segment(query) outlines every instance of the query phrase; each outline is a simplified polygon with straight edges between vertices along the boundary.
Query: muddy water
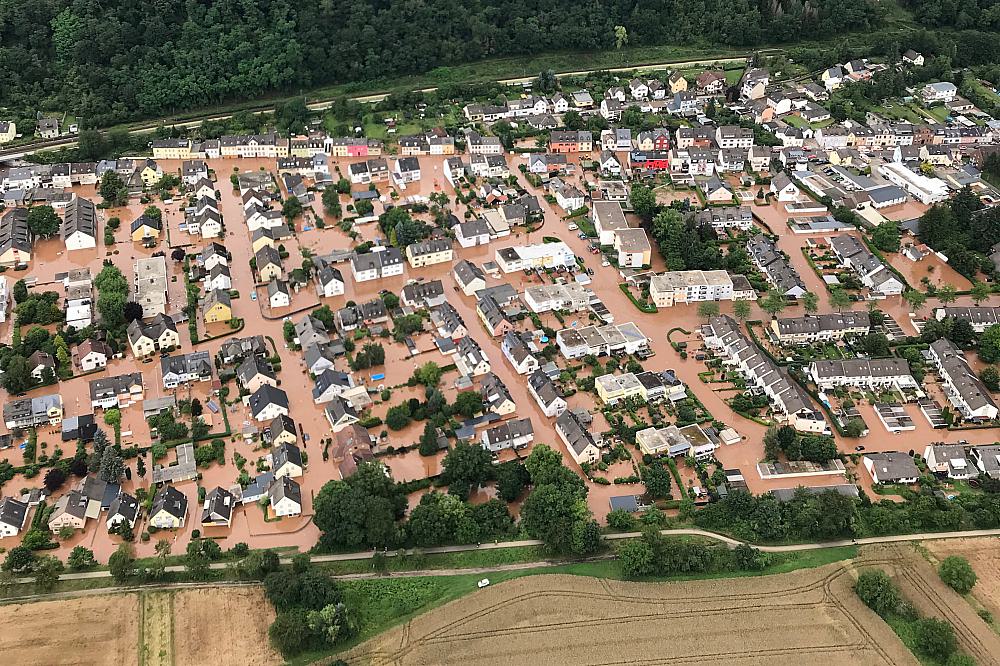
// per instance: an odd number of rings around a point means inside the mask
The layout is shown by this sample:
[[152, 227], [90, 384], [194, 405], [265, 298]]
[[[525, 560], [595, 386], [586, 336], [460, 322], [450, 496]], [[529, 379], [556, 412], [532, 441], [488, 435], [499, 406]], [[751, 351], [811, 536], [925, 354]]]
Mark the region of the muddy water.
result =
[[[295, 546], [304, 549], [314, 544], [319, 533], [310, 520], [313, 496], [328, 480], [340, 478], [337, 460], [322, 460], [323, 439], [332, 437], [321, 406], [312, 403], [312, 385], [299, 355], [284, 347], [281, 311], [270, 312], [261, 299], [267, 292], [259, 288], [257, 302], [249, 297], [254, 284], [249, 265], [252, 254], [239, 198], [227, 182], [235, 162], [219, 160], [209, 162], [218, 174], [222, 213], [228, 230], [223, 241], [232, 254], [233, 287], [242, 295], [233, 301], [234, 315], [247, 321], [242, 335], [261, 334], [272, 339], [283, 362], [278, 377], [289, 397], [292, 416], [310, 438], [303, 444], [310, 463], [301, 481], [304, 499], [303, 516], [268, 522], [261, 508], [251, 505], [237, 511], [232, 527], [203, 529], [227, 547], [241, 541], [256, 547]], [[595, 273], [591, 286], [619, 322], [634, 321], [649, 338], [655, 356], [642, 364], [649, 370], [673, 369], [715, 418], [737, 429], [743, 440], [716, 453], [724, 468], [740, 468], [753, 492], [792, 485], [824, 485], [832, 481], [823, 477], [782, 482], [761, 480], [754, 469], [762, 454], [763, 426], [734, 414], [723, 401], [728, 394], [716, 392], [697, 378], [705, 365], [692, 357], [683, 361], [666, 340], [666, 331], [677, 326], [693, 332], [701, 323], [694, 305], [673, 307], [651, 315], [638, 312], [617, 287], [622, 278], [613, 267], [605, 267], [567, 227], [560, 209], [547, 205], [540, 190], [527, 187], [537, 195], [545, 213], [545, 225], [530, 234], [517, 233], [486, 246], [461, 250], [455, 253], [478, 264], [493, 260], [497, 248], [542, 241], [543, 236], [556, 236], [567, 242]], [[554, 420], [545, 417], [527, 391], [526, 378], [516, 374], [502, 355], [499, 338], [493, 338], [480, 326], [473, 299], [452, 291], [454, 282], [446, 265], [406, 271], [404, 276], [357, 284], [350, 277], [350, 266], [343, 264], [348, 293], [320, 301], [310, 287], [292, 297], [291, 311], [321, 302], [336, 310], [349, 300], [360, 302], [376, 297], [382, 288], [398, 293], [409, 278], [443, 279], [447, 294], [517, 403], [517, 415], [533, 420], [536, 443], [546, 443], [563, 453], [567, 465], [578, 470], [553, 429]], [[155, 252], [130, 243], [127, 226], [145, 207], [135, 202], [122, 209], [103, 211], [103, 219], [116, 214], [123, 222], [110, 256], [105, 248], [66, 253], [57, 239], [39, 243], [30, 273], [42, 283], [51, 282], [57, 273], [86, 265], [96, 275], [104, 258], [112, 258], [130, 278], [134, 259]], [[417, 366], [430, 360], [444, 366], [454, 361], [436, 352], [430, 332], [413, 336], [420, 354], [414, 356], [390, 338], [379, 338], [386, 351], [386, 366], [353, 373], [357, 382], [395, 388], [387, 404], [375, 394], [371, 414], [383, 417], [388, 407], [411, 397], [423, 399], [422, 389], [402, 387]], [[969, 433], [932, 431], [914, 406], [908, 406], [918, 429], [901, 437], [887, 433], [867, 406], [861, 407], [873, 433], [861, 442], [870, 450], [903, 450], [902, 442], [952, 441], [967, 438], [978, 443], [1000, 439], [1000, 430]], [[60, 384], [68, 415], [90, 412], [87, 381], [92, 378], [136, 371], [143, 372], [146, 398], [165, 396], [158, 362], [140, 364], [130, 358], [113, 361], [107, 370]], [[288, 253], [286, 271], [300, 264], [302, 248], [318, 254], [351, 247], [353, 243], [322, 210], [319, 200], [313, 202], [311, 215], [325, 216], [326, 229], [315, 228], [312, 220], [296, 220], [296, 237], [283, 242]], [[238, 475], [233, 458], [238, 451], [251, 471], [266, 452], [238, 435], [245, 426], [255, 425], [242, 405], [228, 413], [234, 436], [227, 438], [226, 466], [214, 465], [202, 471], [201, 485], [209, 489], [234, 483]], [[767, 221], [809, 288], [827, 307], [826, 290], [801, 255], [807, 237], [789, 233], [783, 207], [754, 205], [755, 212]], [[439, 474], [441, 454], [425, 459], [415, 451], [383, 457], [397, 480], [417, 479]], [[85, 544], [104, 562], [117, 545], [101, 523], [94, 522], [58, 549], [63, 556], [75, 545]], [[442, 157], [420, 157], [425, 178], [401, 194], [405, 196], [443, 191], [455, 195], [441, 175]], [[588, 484], [590, 509], [603, 521], [611, 496], [641, 493], [641, 486]], [[200, 522], [196, 481], [178, 485], [190, 500], [187, 527], [166, 536], [174, 541], [174, 552], [181, 552]], [[181, 215], [175, 206], [164, 213], [172, 244], [194, 252], [207, 243], [178, 231]], [[129, 441], [145, 446], [149, 440], [139, 404], [123, 409], [123, 430], [133, 432]], [[399, 431], [388, 431], [379, 445], [397, 447], [416, 443], [424, 426], [416, 422]], [[168, 311], [179, 310], [185, 302], [179, 264], [167, 260], [171, 279]], [[591, 395], [577, 394], [568, 399], [571, 407], [596, 411], [595, 431], [608, 428]], [[911, 333], [908, 310], [897, 296], [878, 303]], [[519, 273], [486, 280], [490, 286], [507, 281], [520, 290], [534, 283]], [[272, 160], [240, 160], [240, 170], [274, 169]], [[40, 480], [16, 478], [4, 489], [5, 495], [38, 484]], [[454, 400], [456, 372], [445, 374], [440, 387], [449, 400]], [[360, 240], [374, 240], [381, 236], [377, 224], [359, 227]], [[630, 476], [631, 464], [618, 462], [604, 476]], [[40, 451], [52, 452], [60, 436], [45, 431], [38, 438], [49, 446]], [[698, 483], [693, 469], [681, 464], [683, 483]], [[20, 451], [16, 448], [0, 452], [3, 458], [20, 464]], [[215, 354], [223, 340], [219, 338], [197, 345]], [[152, 555], [154, 540], [136, 545], [139, 555]], [[903, 207], [886, 215], [905, 220], [915, 212]], [[350, 159], [331, 160], [331, 168], [346, 173]], [[191, 395], [206, 399], [209, 385], [192, 386]], [[473, 501], [485, 501], [494, 491], [488, 487], [474, 494]], [[857, 440], [837, 440], [842, 451], [852, 451]], [[523, 157], [507, 156], [514, 174]], [[190, 349], [186, 326], [179, 327], [185, 349]], [[207, 333], [229, 333], [224, 324], [213, 326]], [[10, 323], [0, 327], [3, 339], [10, 340]], [[126, 489], [149, 481], [133, 476]], [[802, 314], [800, 306], [790, 306], [784, 315]], [[76, 443], [62, 445], [64, 455], [71, 455]], [[545, 315], [545, 324], [561, 328], [551, 315]], [[93, 197], [93, 187], [83, 187], [77, 193]], [[0, 547], [11, 547], [17, 538], [0, 540]], [[857, 480], [864, 485], [871, 482], [861, 470]], [[580, 187], [579, 172], [566, 180]], [[163, 161], [164, 169], [178, 168], [179, 163]], [[732, 312], [732, 303], [721, 303], [722, 312]], [[346, 359], [338, 359], [337, 368], [347, 371]], [[753, 317], [768, 319], [755, 305]], [[168, 250], [165, 233], [158, 249]], [[504, 452], [500, 459], [515, 458], [513, 452]], [[690, 335], [691, 347], [700, 345], [695, 336]], [[462, 205], [456, 212], [462, 218], [467, 210]], [[655, 251], [655, 268], [663, 261]], [[341, 204], [346, 209], [348, 197], [342, 195]], [[386, 378], [371, 380], [378, 371]], [[383, 426], [371, 431], [378, 438]], [[188, 397], [186, 387], [177, 397]], [[416, 492], [410, 502], [420, 501]]]

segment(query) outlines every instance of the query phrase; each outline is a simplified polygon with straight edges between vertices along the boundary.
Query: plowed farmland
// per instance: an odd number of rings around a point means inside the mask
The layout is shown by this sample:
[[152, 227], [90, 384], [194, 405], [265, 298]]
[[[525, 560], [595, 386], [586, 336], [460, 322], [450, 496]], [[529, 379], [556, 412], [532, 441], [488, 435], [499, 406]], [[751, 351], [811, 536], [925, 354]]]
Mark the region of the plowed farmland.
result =
[[548, 575], [521, 578], [479, 591], [417, 618], [359, 646], [343, 656], [350, 664], [439, 665], [480, 663], [548, 665], [673, 664], [749, 664], [912, 665], [917, 663], [891, 630], [858, 600], [851, 587], [853, 579], [847, 566], [840, 564], [794, 573], [755, 578], [651, 584]]

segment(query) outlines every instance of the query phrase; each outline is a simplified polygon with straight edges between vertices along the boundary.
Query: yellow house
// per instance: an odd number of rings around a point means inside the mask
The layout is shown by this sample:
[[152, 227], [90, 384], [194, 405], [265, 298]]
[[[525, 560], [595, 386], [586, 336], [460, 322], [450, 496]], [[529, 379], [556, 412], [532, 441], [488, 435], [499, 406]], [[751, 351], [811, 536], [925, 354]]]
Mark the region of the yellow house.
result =
[[154, 159], [175, 159], [182, 160], [192, 158], [191, 147], [191, 140], [178, 138], [176, 139], [163, 139], [154, 141], [152, 147]]
[[685, 91], [688, 89], [688, 85], [687, 81], [679, 72], [675, 71], [669, 76], [668, 81], [671, 93], [675, 93]]
[[4, 121], [0, 123], [0, 144], [4, 144], [13, 141], [16, 137], [16, 123], [12, 121]]
[[131, 229], [131, 235], [133, 242], [140, 242], [147, 238], [154, 237], [159, 238], [162, 228], [162, 221], [145, 215], [142, 215], [132, 222]]
[[605, 405], [612, 405], [631, 397], [639, 397], [645, 399], [645, 389], [633, 373], [625, 373], [621, 375], [606, 374], [595, 379], [595, 385], [598, 395]]
[[150, 159], [146, 159], [140, 168], [138, 168], [140, 178], [146, 187], [151, 187], [159, 181], [163, 174], [162, 170], [154, 160]]
[[418, 268], [446, 262], [450, 263], [453, 259], [453, 251], [451, 239], [432, 239], [408, 245], [405, 250], [407, 260], [412, 268]]
[[204, 305], [204, 322], [208, 324], [228, 321], [233, 318], [230, 297], [228, 291], [221, 289], [217, 289], [208, 293], [205, 298]]
[[273, 248], [276, 248], [276, 243], [274, 238], [269, 229], [261, 228], [253, 232], [251, 242], [252, 251], [256, 254], [265, 246]]

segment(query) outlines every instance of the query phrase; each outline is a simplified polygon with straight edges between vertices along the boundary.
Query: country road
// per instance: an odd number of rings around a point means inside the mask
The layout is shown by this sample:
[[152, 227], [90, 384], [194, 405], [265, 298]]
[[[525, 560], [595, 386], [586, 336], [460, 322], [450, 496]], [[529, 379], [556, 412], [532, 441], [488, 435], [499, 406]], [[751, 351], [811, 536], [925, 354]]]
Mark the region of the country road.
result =
[[[895, 535], [799, 544], [777, 545], [753, 545], [760, 550], [773, 553], [793, 552], [850, 546], [960, 538], [987, 537], [1000, 537], [1000, 529]], [[336, 578], [351, 579], [392, 576], [397, 577], [437, 576], [486, 573], [511, 570], [520, 570], [565, 564], [565, 561], [549, 560], [486, 567], [459, 569], [420, 569], [409, 571], [393, 572], [389, 574], [375, 572], [340, 575]], [[523, 540], [507, 542], [433, 547], [418, 550], [421, 555], [438, 554], [538, 546], [542, 545], [541, 540]], [[732, 547], [746, 543], [727, 536], [704, 530], [684, 528], [661, 530], [665, 536], [697, 536], [715, 540]], [[324, 563], [372, 559], [376, 551], [318, 555], [311, 558], [313, 563]], [[77, 580], [107, 578], [111, 575], [106, 569], [97, 571], [66, 573], [60, 575], [60, 580]], [[603, 540], [612, 541], [641, 537], [641, 532], [626, 532], [603, 535]], [[383, 552], [385, 556], [390, 557], [414, 552], [403, 549]], [[213, 562], [209, 568], [216, 570], [225, 569], [232, 562]], [[186, 568], [180, 564], [165, 567], [166, 572], [183, 572]], [[17, 583], [32, 583], [32, 577], [17, 578]], [[282, 564], [291, 564], [291, 558], [281, 558]]]
[[[242, 111], [249, 111], [256, 114], [272, 112], [278, 102], [283, 100], [278, 100], [273, 103], [253, 108], [219, 114], [206, 114], [175, 121], [168, 118], [148, 121], [125, 128], [130, 134], [147, 134], [155, 131], [162, 126], [181, 128], [196, 127], [207, 121], [211, 122], [225, 120]], [[721, 65], [736, 62], [746, 62], [747, 56], [707, 58], [690, 60], [659, 62], [631, 65], [615, 68], [580, 70], [555, 73], [556, 78], [584, 75], [596, 71], [625, 72], [660, 69], [668, 67], [685, 68], [707, 65]], [[62, 137], [64, 138], [36, 141], [0, 151], [0, 161], [16, 159], [42, 151], [76, 147], [77, 141], [76, 137]], [[384, 92], [350, 97], [348, 99], [363, 103], [377, 103], [388, 97], [389, 93]], [[326, 98], [306, 103], [307, 108], [313, 111], [322, 111], [331, 107], [335, 98]], [[496, 79], [498, 83], [512, 85], [532, 81], [535, 77]], [[434, 92], [437, 87], [418, 88], [413, 92]]]

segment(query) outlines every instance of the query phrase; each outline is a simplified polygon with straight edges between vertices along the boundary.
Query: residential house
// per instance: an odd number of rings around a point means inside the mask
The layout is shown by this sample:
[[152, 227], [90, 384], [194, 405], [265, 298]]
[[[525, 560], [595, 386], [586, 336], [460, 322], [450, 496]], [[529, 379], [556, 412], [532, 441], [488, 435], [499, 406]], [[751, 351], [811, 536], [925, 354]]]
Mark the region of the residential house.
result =
[[351, 257], [351, 263], [352, 273], [356, 282], [361, 282], [404, 274], [404, 267], [402, 255], [397, 248], [388, 247], [373, 250], [365, 253], [354, 253]]
[[208, 381], [212, 379], [213, 366], [210, 353], [204, 350], [173, 356], [166, 356], [161, 358], [161, 370], [163, 386], [168, 389], [173, 389], [180, 385], [196, 381]]
[[534, 430], [529, 418], [507, 420], [498, 425], [483, 431], [481, 438], [482, 447], [494, 453], [507, 449], [521, 449], [526, 447], [534, 440]]
[[283, 280], [277, 279], [273, 279], [267, 284], [267, 289], [269, 305], [272, 309], [291, 306], [291, 296], [288, 283]]
[[248, 355], [236, 369], [236, 378], [240, 386], [248, 393], [254, 393], [265, 384], [276, 388], [278, 384], [277, 377], [267, 360], [255, 355]]
[[943, 391], [963, 419], [970, 421], [983, 421], [996, 419], [998, 415], [998, 408], [988, 390], [979, 378], [972, 370], [960, 350], [946, 338], [942, 338], [930, 344], [929, 357], [934, 364], [941, 379]]
[[34, 240], [34, 234], [27, 224], [28, 212], [25, 208], [17, 207], [3, 213], [0, 217], [0, 267], [26, 266], [31, 262]]
[[476, 341], [472, 338], [467, 336], [458, 341], [457, 346], [456, 366], [460, 373], [467, 376], [473, 377], [488, 373], [491, 369], [489, 359]]
[[980, 470], [973, 461], [973, 456], [960, 444], [931, 443], [925, 447], [923, 455], [929, 471], [939, 476], [955, 480], [965, 480], [979, 476]]
[[287, 475], [275, 479], [268, 492], [271, 509], [277, 517], [296, 516], [302, 514], [302, 495], [300, 485]]
[[121, 529], [121, 526], [127, 524], [129, 529], [134, 529], [140, 510], [139, 503], [137, 498], [121, 490], [110, 505], [108, 511], [108, 516], [106, 520], [106, 527], [109, 532]]
[[144, 391], [142, 373], [136, 372], [112, 377], [104, 377], [89, 381], [89, 393], [93, 409], [108, 409], [115, 408], [123, 408], [142, 400]]
[[97, 219], [96, 206], [92, 201], [78, 196], [73, 199], [66, 207], [62, 224], [62, 239], [68, 251], [95, 248], [97, 244]]
[[89, 372], [101, 368], [106, 367], [108, 359], [113, 356], [113, 351], [105, 342], [89, 338], [77, 346], [73, 356], [74, 363], [84, 372]]
[[230, 527], [236, 500], [232, 493], [219, 486], [217, 486], [206, 494], [202, 509], [201, 524], [206, 527]]
[[489, 372], [482, 379], [480, 385], [480, 394], [482, 398], [484, 412], [492, 413], [498, 416], [506, 416], [516, 411], [516, 405], [508, 388], [494, 373]]
[[462, 259], [455, 264], [452, 271], [454, 279], [459, 287], [466, 296], [472, 296], [477, 291], [486, 288], [485, 275], [480, 267], [466, 259]]
[[271, 455], [272, 463], [271, 470], [275, 478], [290, 477], [296, 478], [301, 477], [304, 473], [304, 464], [302, 454], [300, 450], [296, 445], [287, 443], [282, 443], [274, 447]]
[[162, 313], [153, 317], [149, 324], [144, 324], [139, 320], [133, 320], [126, 329], [127, 334], [133, 354], [137, 358], [142, 358], [150, 355], [157, 351], [167, 351], [172, 350], [180, 346], [180, 337], [173, 319]]
[[288, 415], [289, 409], [288, 395], [281, 389], [265, 384], [247, 398], [248, 403], [252, 417], [259, 422], [265, 421], [269, 422], [281, 415]]
[[207, 293], [203, 301], [203, 319], [205, 324], [209, 324], [221, 322], [227, 322], [233, 319], [231, 300], [228, 290], [220, 289], [215, 289]]
[[912, 457], [907, 454], [896, 452], [865, 454], [862, 459], [864, 466], [869, 473], [874, 483], [890, 483], [907, 485], [916, 483], [921, 474]]
[[0, 538], [16, 536], [25, 525], [29, 507], [28, 503], [9, 497], [4, 497], [0, 502]]
[[449, 262], [453, 261], [453, 251], [451, 239], [446, 238], [439, 238], [422, 241], [408, 245], [405, 250], [406, 258], [412, 268], [420, 268], [436, 264]]
[[[585, 421], [584, 415], [567, 409], [556, 420], [556, 431], [566, 446], [573, 459], [579, 464], [598, 462], [600, 454], [600, 448]], [[586, 419], [591, 418], [586, 414]]]
[[529, 391], [534, 398], [546, 417], [559, 417], [567, 410], [567, 402], [560, 394], [551, 378], [540, 369], [536, 369], [528, 376], [528, 385]]
[[172, 485], [163, 485], [154, 496], [149, 519], [150, 524], [159, 529], [178, 529], [184, 526], [186, 519], [188, 500], [184, 494]]

